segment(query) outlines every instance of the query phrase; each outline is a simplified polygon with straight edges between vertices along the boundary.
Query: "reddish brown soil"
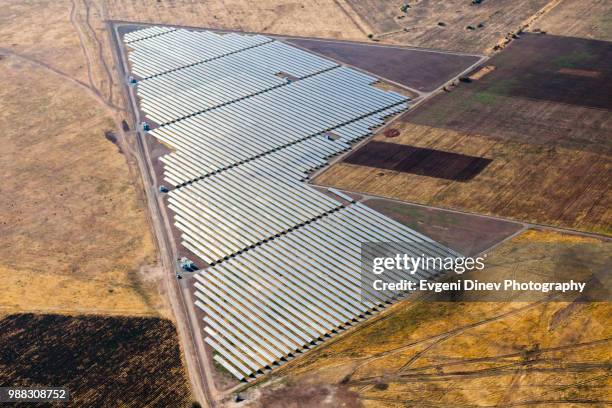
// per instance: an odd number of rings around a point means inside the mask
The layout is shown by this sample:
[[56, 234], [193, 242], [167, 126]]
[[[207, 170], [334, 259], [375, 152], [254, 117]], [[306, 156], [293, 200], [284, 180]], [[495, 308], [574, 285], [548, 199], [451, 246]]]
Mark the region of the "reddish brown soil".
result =
[[334, 41], [307, 39], [284, 39], [288, 42], [308, 50], [366, 71], [391, 81], [425, 92], [431, 91], [442, 85], [478, 61], [479, 57], [454, 54], [390, 46], [357, 43], [342, 41]]
[[487, 158], [477, 157], [425, 148], [420, 148], [406, 145], [376, 141], [370, 141], [345, 159], [346, 163], [403, 172], [456, 181], [468, 181], [481, 172], [492, 160]]

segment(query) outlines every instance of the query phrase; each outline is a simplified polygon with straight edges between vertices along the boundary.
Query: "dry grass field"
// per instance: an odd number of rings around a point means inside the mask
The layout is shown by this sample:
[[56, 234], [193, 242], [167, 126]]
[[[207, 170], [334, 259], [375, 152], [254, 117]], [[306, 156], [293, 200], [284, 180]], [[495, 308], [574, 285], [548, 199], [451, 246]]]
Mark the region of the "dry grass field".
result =
[[[0, 11], [0, 171], [3, 175], [0, 204], [0, 279], [3, 283], [0, 311], [5, 317], [0, 321], [3, 350], [0, 357], [0, 381], [1, 385], [67, 384], [73, 394], [72, 406], [189, 406], [191, 397], [181, 358], [176, 331], [171, 321], [156, 317], [172, 318], [161, 284], [163, 271], [157, 262], [136, 166], [131, 155], [130, 135], [124, 134], [122, 121], [127, 119], [103, 20], [106, 16], [103, 2], [85, 0], [63, 1], [5, 1]], [[153, 316], [157, 318], [116, 317], [118, 316]]]
[[[268, 385], [250, 392], [275, 406], [280, 406], [294, 395], [300, 395], [302, 407], [316, 406], [322, 394], [348, 406], [383, 407], [422, 406], [442, 407], [455, 406], [546, 406], [561, 404], [565, 406], [605, 406], [609, 401], [612, 331], [609, 325], [610, 303], [541, 302], [411, 302], [405, 301], [392, 307], [357, 330], [350, 331], [304, 357], [281, 368]], [[539, 231], [528, 231], [502, 245], [489, 254], [487, 273], [501, 276], [553, 274], [560, 270], [572, 272], [577, 265], [587, 274], [595, 272], [610, 261], [610, 243], [590, 238]], [[253, 407], [265, 406], [255, 401]]]
[[564, 0], [552, 9], [536, 23], [533, 25], [532, 29], [539, 29], [551, 34], [600, 40], [612, 41], [612, 3], [607, 0], [593, 0], [589, 1], [573, 0]]
[[[57, 315], [13, 314], [0, 318], [0, 342], [3, 346], [0, 352], [0, 385], [20, 386], [51, 385], [66, 387], [70, 394], [70, 402], [60, 406], [83, 407], [190, 407], [191, 395], [184, 376], [175, 328], [171, 321], [157, 318], [113, 317], [90, 316], [86, 317], [70, 317]], [[31, 403], [13, 405], [29, 407]]]
[[[543, 7], [559, 0], [507, 0], [491, 2], [484, 1], [480, 6], [472, 6], [470, 1], [456, 0], [440, 2], [426, 0], [410, 1], [411, 7], [403, 18], [398, 19], [403, 13], [399, 10], [403, 2], [362, 0], [317, 0], [313, 1], [269, 0], [254, 2], [243, 0], [210, 1], [202, 2], [187, 0], [162, 0], [156, 1], [106, 0], [106, 9], [110, 19], [230, 29], [277, 34], [367, 41], [370, 34], [383, 43], [398, 44], [475, 53], [487, 53], [510, 32], [515, 31]], [[466, 28], [473, 25], [473, 30]]]
[[346, 39], [366, 39], [366, 34], [335, 1], [329, 0], [300, 1], [286, 0], [267, 0], [254, 2], [246, 0], [207, 1], [201, 2], [186, 0], [135, 1], [130, 0], [107, 0], [107, 8], [110, 19], [146, 22], [186, 25], [210, 28], [219, 28], [290, 35]]
[[[350, 1], [360, 5], [354, 9], [367, 21], [369, 12], [378, 17], [381, 12], [377, 12], [378, 4], [384, 4], [383, 15], [387, 16], [387, 21], [384, 25], [379, 21], [373, 27], [378, 39], [383, 42], [475, 53], [489, 53], [495, 45], [509, 33], [518, 30], [521, 25], [551, 1], [547, 0], [506, 0], [484, 1], [479, 5], [472, 5], [471, 1], [455, 0], [440, 1], [424, 0], [405, 2], [379, 2], [364, 0]], [[411, 6], [404, 15], [399, 8], [403, 3], [407, 3]], [[397, 25], [398, 29], [392, 29], [393, 24]]]
[[145, 206], [135, 184], [136, 177], [119, 148], [105, 137], [105, 132], [117, 132], [122, 113], [118, 107], [120, 96], [106, 70], [112, 68], [98, 11], [95, 7], [87, 8], [83, 2], [24, 2], [12, 1], [3, 6], [0, 15], [0, 124], [3, 142], [0, 147], [0, 169], [3, 174], [0, 233], [0, 278], [6, 285], [0, 303], [1, 311], [33, 311], [67, 313], [166, 314], [166, 308], [156, 288], [159, 272], [155, 265], [155, 252], [146, 219]]

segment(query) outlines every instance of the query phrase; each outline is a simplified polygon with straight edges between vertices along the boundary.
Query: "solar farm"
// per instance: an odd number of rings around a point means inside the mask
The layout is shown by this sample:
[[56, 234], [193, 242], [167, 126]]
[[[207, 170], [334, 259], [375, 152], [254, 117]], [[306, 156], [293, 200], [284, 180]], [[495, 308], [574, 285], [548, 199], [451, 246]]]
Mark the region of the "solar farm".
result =
[[[360, 286], [361, 244], [367, 242], [413, 242], [416, 253], [431, 256], [458, 256], [456, 252], [331, 188], [326, 194], [306, 184], [310, 174], [369, 135], [390, 117], [408, 109], [410, 101], [405, 95], [376, 88], [378, 78], [307, 52], [279, 40], [259, 35], [200, 31], [154, 26], [127, 33], [123, 37], [139, 102], [149, 129], [147, 135], [168, 147], [171, 152], [161, 157], [164, 181], [170, 185], [167, 202], [184, 248], [195, 255], [193, 260], [202, 268], [196, 275], [194, 304], [204, 312], [206, 342], [214, 349], [214, 359], [241, 381], [261, 375], [390, 304], [402, 295], [389, 296], [378, 293], [363, 299]], [[433, 277], [441, 272], [420, 270], [414, 279]]]

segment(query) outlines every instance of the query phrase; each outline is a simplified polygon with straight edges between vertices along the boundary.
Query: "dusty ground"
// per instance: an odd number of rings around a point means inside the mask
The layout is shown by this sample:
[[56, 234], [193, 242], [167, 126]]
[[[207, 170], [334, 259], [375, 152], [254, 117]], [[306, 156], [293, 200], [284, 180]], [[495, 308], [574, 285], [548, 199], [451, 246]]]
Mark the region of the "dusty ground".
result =
[[[166, 314], [156, 283], [160, 272], [155, 266], [155, 250], [151, 239], [141, 196], [135, 185], [136, 179], [119, 147], [112, 142], [120, 130], [117, 120], [122, 117], [119, 107], [120, 98], [105, 70], [112, 68], [98, 10], [95, 6], [88, 10], [83, 2], [13, 2], [4, 5], [0, 13], [0, 114], [3, 143], [0, 147], [0, 167], [3, 175], [0, 234], [0, 278], [8, 285], [0, 301], [2, 311], [34, 311], [76, 313]], [[86, 50], [83, 54], [80, 39]]]
[[318, 0], [305, 2], [276, 0], [269, 0], [254, 2], [246, 0], [235, 0], [196, 2], [188, 0], [162, 0], [155, 2], [124, 0], [107, 0], [107, 7], [110, 19], [186, 25], [215, 28], [235, 29], [268, 33], [348, 39], [366, 39], [366, 35], [336, 3], [330, 0]]
[[[517, 30], [527, 20], [551, 1], [544, 0], [506, 0], [484, 1], [479, 5], [472, 5], [470, 1], [457, 0], [443, 1], [424, 0], [404, 2], [378, 2], [370, 0], [351, 0], [350, 3], [356, 5], [355, 9], [362, 18], [369, 22], [368, 14], [380, 7], [380, 3], [384, 4], [384, 13], [388, 21], [381, 25], [380, 13], [375, 13], [377, 22], [373, 23], [373, 31], [378, 39], [383, 42], [476, 53], [488, 53], [492, 51], [492, 47], [509, 33]], [[400, 7], [405, 2], [411, 6], [405, 14], [401, 12]], [[399, 28], [392, 28], [395, 24]]]
[[[107, 0], [107, 8], [110, 19], [196, 26], [313, 37], [367, 41], [370, 35], [382, 43], [399, 44], [476, 53], [487, 53], [510, 32], [514, 32], [526, 21], [548, 4], [560, 1], [534, 0], [507, 0], [483, 3], [479, 6], [472, 6], [470, 1], [456, 0], [443, 2], [423, 0], [409, 2], [412, 6], [403, 18], [397, 19], [403, 14], [399, 8], [404, 2], [363, 0], [319, 0], [304, 2], [288, 0], [268, 0], [256, 2], [236, 0], [196, 2], [188, 0], [161, 0], [154, 2], [123, 0]], [[474, 30], [466, 29], [473, 24]], [[439, 26], [440, 21], [446, 25]]]
[[[14, 314], [0, 318], [0, 342], [3, 346], [0, 352], [0, 386], [15, 386], [51, 385], [67, 387], [70, 394], [70, 402], [66, 406], [74, 407], [93, 406], [123, 406], [127, 407], [160, 406], [177, 408], [190, 406], [191, 397], [182, 366], [176, 331], [171, 321], [157, 318], [111, 317], [90, 316], [86, 317], [70, 317], [58, 315]], [[33, 406], [25, 402], [14, 406]]]
[[612, 41], [612, 3], [606, 0], [593, 0], [589, 1], [573, 0], [564, 0], [551, 10], [536, 23], [533, 25], [532, 29], [539, 29], [550, 34], [610, 41]]
[[[305, 384], [311, 389], [324, 384], [334, 385], [337, 393], [345, 395], [346, 406], [354, 406], [354, 393], [358, 394], [359, 402], [366, 407], [433, 406], [495, 406], [564, 404], [570, 406], [604, 406], [609, 400], [612, 330], [609, 325], [610, 303], [532, 302], [402, 302], [365, 324], [361, 330], [354, 330], [278, 370], [270, 387], [251, 391], [281, 401], [290, 401], [292, 384]], [[609, 261], [611, 244], [594, 239], [548, 232], [529, 231], [503, 244], [490, 254], [487, 273], [510, 277], [514, 273], [532, 275], [552, 273], [559, 269], [571, 271], [576, 261], [590, 274]], [[589, 247], [590, 254], [582, 256], [578, 251]], [[308, 398], [302, 398], [302, 406], [310, 406]], [[250, 406], [261, 406], [254, 402]]]

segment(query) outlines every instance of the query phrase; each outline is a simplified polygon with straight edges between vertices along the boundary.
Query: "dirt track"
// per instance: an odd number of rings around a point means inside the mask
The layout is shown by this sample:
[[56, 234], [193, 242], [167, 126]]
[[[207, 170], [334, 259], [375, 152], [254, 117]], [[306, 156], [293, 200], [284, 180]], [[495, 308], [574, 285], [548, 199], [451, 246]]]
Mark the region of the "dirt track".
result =
[[[201, 338], [201, 329], [192, 309], [191, 291], [180, 283], [186, 284], [187, 280], [178, 281], [175, 276], [178, 270], [176, 262], [176, 245], [172, 239], [172, 232], [162, 198], [157, 195], [159, 183], [149, 155], [148, 138], [138, 130], [134, 137], [129, 140], [132, 153], [136, 158], [142, 179], [149, 209], [150, 222], [155, 235], [161, 262], [164, 272], [164, 283], [166, 287], [167, 297], [172, 307], [187, 369], [195, 398], [204, 406], [214, 407], [218, 394], [212, 376], [213, 367], [204, 348], [204, 344]], [[109, 33], [115, 58], [120, 69], [120, 77], [124, 77], [127, 70], [121, 40], [116, 26], [107, 22]], [[132, 89], [124, 84], [124, 89], [133, 113], [133, 123], [140, 123], [138, 104]]]

